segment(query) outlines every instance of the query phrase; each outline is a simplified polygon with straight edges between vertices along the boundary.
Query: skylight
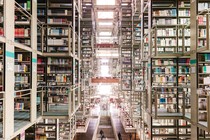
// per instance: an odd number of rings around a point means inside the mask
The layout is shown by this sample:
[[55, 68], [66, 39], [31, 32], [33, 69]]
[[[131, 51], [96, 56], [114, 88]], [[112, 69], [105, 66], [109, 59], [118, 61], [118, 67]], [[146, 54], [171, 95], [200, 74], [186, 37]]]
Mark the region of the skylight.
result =
[[98, 18], [101, 19], [113, 19], [114, 15], [114, 12], [110, 11], [109, 12], [107, 11], [105, 12], [98, 12]]
[[97, 0], [96, 3], [98, 5], [115, 5], [115, 0]]
[[114, 24], [111, 22], [98, 22], [99, 26], [110, 26]]

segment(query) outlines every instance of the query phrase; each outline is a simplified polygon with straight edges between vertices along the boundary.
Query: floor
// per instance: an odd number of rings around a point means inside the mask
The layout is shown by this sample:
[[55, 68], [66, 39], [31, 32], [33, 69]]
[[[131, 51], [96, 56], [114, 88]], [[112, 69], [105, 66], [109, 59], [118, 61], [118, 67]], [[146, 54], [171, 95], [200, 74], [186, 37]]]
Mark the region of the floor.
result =
[[[140, 140], [140, 139], [136, 133], [136, 137], [135, 138], [135, 134], [131, 134], [130, 136], [130, 133], [126, 133], [124, 130], [123, 126], [119, 118], [120, 117], [114, 117], [113, 120], [113, 124], [115, 128], [116, 131], [117, 129], [117, 133], [120, 133], [122, 138], [122, 140]], [[130, 137], [131, 135], [131, 139]]]
[[[140, 139], [136, 133], [136, 135], [134, 134], [127, 133], [125, 132], [122, 124], [118, 116], [118, 111], [115, 107], [111, 105], [110, 108], [110, 113], [107, 113], [103, 111], [99, 111], [100, 109], [96, 107], [96, 109], [92, 115], [94, 114], [94, 116], [99, 115], [101, 115], [101, 117], [98, 129], [97, 136], [98, 138], [95, 140], [101, 140], [100, 130], [102, 130], [104, 133], [105, 138], [102, 140], [115, 140], [114, 135], [114, 131], [113, 127], [114, 127], [117, 132], [115, 133], [120, 133], [122, 138], [122, 140], [140, 140]], [[89, 128], [88, 126], [87, 133], [82, 134], [82, 133], [75, 136], [74, 140], [92, 140], [93, 134], [96, 128], [97, 118], [92, 118], [90, 121]], [[106, 114], [111, 114], [111, 115], [113, 119], [113, 126], [111, 124], [110, 115], [106, 116]]]
[[[97, 134], [97, 140], [101, 140], [101, 137], [103, 135], [105, 140], [115, 140], [114, 134], [113, 127], [111, 123], [111, 118], [108, 116], [101, 116], [100, 119], [100, 121]], [[100, 131], [104, 133], [101, 135], [100, 132]]]
[[92, 140], [93, 134], [96, 128], [96, 126], [98, 118], [92, 118], [90, 121], [87, 131], [87, 133], [83, 133], [77, 134], [76, 135], [74, 139], [75, 140]]

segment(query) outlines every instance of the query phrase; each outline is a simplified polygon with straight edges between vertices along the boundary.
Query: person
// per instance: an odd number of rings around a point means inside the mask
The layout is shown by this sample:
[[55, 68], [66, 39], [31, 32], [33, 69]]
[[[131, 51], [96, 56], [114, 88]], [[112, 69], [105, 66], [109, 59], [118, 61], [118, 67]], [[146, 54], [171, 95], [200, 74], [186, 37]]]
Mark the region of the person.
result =
[[119, 131], [118, 135], [118, 139], [121, 140], [122, 140], [121, 133]]
[[104, 132], [101, 130], [100, 131], [100, 135], [102, 136]]
[[129, 134], [130, 140], [132, 139], [132, 134], [131, 133]]

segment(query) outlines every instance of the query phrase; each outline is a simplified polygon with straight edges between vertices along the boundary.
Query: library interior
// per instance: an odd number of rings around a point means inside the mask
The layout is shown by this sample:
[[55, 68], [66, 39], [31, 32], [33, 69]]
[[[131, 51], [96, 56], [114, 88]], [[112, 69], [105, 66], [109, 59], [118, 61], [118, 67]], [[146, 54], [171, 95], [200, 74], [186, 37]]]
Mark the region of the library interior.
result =
[[210, 140], [210, 0], [0, 0], [0, 140]]

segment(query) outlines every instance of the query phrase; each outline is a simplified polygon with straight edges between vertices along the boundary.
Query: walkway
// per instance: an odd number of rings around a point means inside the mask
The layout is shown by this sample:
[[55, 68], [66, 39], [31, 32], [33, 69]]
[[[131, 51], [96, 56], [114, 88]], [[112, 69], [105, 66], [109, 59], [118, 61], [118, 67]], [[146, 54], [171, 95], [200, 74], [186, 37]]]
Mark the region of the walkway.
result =
[[113, 125], [115, 126], [112, 126], [116, 128], [115, 129], [117, 132], [118, 134], [120, 131], [122, 138], [122, 140], [136, 140], [140, 140], [140, 139], [136, 133], [136, 137], [135, 139], [135, 134], [133, 134], [131, 135], [131, 139], [130, 138], [130, 134], [125, 132], [122, 124], [119, 118], [120, 117], [114, 116], [113, 117]]
[[93, 135], [96, 128], [97, 120], [99, 119], [95, 118], [92, 118], [90, 121], [88, 128], [86, 133], [80, 133], [76, 134], [75, 138], [73, 139], [76, 140], [92, 140]]
[[96, 140], [101, 140], [101, 136], [100, 131], [103, 132], [104, 139], [102, 140], [115, 140], [114, 133], [111, 122], [111, 118], [108, 116], [101, 116], [100, 119], [100, 121], [97, 134], [97, 138], [99, 138]]

